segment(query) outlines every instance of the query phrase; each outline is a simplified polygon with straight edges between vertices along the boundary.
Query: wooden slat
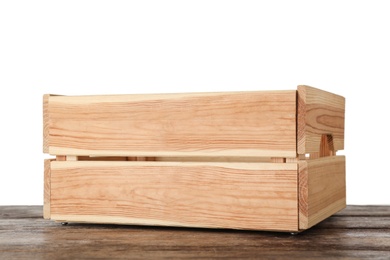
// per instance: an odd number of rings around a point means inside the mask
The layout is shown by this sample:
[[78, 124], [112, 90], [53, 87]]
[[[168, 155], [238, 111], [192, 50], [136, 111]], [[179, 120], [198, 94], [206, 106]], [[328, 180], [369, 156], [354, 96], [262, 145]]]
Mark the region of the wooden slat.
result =
[[44, 162], [44, 198], [43, 213], [43, 217], [46, 219], [50, 219], [50, 211], [51, 191], [51, 175], [50, 164], [52, 160], [53, 159], [45, 159]]
[[271, 162], [276, 163], [285, 163], [286, 162], [286, 158], [282, 158], [278, 157], [274, 158], [276, 157], [272, 157], [271, 160]]
[[48, 108], [49, 96], [51, 95], [45, 94], [43, 97], [43, 152], [45, 153], [49, 153], [49, 117]]
[[333, 139], [334, 149], [335, 151], [344, 149], [344, 127], [345, 105], [345, 98], [335, 94], [307, 86], [298, 86], [298, 104], [297, 149], [299, 154], [320, 152], [320, 146], [322, 135], [332, 135]]
[[258, 163], [267, 162], [271, 162], [271, 158], [269, 157], [214, 157], [216, 156], [210, 157], [191, 157], [185, 156], [187, 157], [155, 157], [155, 161], [159, 161], [180, 162], [233, 162], [231, 163], [238, 162]]
[[171, 156], [197, 156], [296, 157], [296, 91], [264, 91], [262, 92], [203, 93], [181, 94], [94, 96], [49, 96], [49, 118], [50, 122], [49, 141], [49, 153], [54, 155], [103, 156], [136, 156], [140, 157]]
[[331, 157], [324, 157], [322, 158], [298, 162], [299, 180], [299, 229], [307, 229], [342, 209], [346, 206], [346, 193], [345, 170], [345, 156], [333, 156]]
[[[122, 157], [114, 157], [98, 156], [94, 157], [84, 156], [77, 156], [77, 160], [84, 161], [158, 161], [165, 162], [163, 161], [170, 162], [234, 162], [232, 163], [239, 162], [258, 163], [271, 162], [275, 162], [277, 161], [272, 161], [270, 157], [218, 157], [214, 156], [210, 157], [191, 157], [187, 156], [181, 157]], [[68, 156], [61, 156], [57, 155], [56, 158], [57, 161], [69, 161]], [[295, 158], [288, 158], [290, 162], [295, 162], [298, 160]], [[284, 160], [279, 161], [284, 163]]]
[[56, 157], [56, 161], [66, 161], [67, 160], [67, 156], [63, 155], [57, 155]]
[[190, 163], [170, 162], [122, 162], [56, 161], [51, 163], [51, 218], [58, 221], [158, 225], [265, 230], [273, 230], [294, 231], [298, 230], [298, 222], [297, 165], [282, 163], [210, 163], [194, 162]]
[[78, 156], [78, 160], [83, 161], [127, 161], [130, 159], [127, 157], [96, 157], [82, 156]]

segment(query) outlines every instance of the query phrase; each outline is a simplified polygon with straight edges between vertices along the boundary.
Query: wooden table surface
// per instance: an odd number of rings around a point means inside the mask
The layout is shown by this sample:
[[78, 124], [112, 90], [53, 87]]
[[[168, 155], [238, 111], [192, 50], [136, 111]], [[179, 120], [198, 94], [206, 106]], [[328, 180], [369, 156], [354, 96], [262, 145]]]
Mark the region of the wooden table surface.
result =
[[0, 259], [62, 259], [98, 258], [102, 259], [113, 258], [146, 258], [150, 259], [163, 258], [207, 258], [235, 258], [290, 259], [294, 258], [305, 259], [356, 259], [390, 259], [390, 206], [349, 206], [344, 210], [309, 230], [297, 235], [292, 235], [285, 233], [226, 230], [128, 226], [80, 224], [70, 224], [66, 226], [42, 218], [42, 206], [0, 206]]

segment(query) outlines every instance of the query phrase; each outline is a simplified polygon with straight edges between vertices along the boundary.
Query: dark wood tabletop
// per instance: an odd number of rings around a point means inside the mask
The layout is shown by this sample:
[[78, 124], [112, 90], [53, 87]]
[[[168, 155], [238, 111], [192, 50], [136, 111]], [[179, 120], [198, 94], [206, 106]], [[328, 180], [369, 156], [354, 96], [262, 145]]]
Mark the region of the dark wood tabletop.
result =
[[390, 259], [390, 206], [349, 206], [344, 210], [314, 227], [297, 235], [285, 233], [227, 230], [129, 226], [85, 224], [70, 224], [64, 227], [59, 223], [42, 219], [42, 206], [0, 206], [0, 259], [69, 259], [92, 258], [108, 259], [117, 258], [132, 259], [180, 258], [234, 258], [291, 259], [295, 258], [302, 259]]

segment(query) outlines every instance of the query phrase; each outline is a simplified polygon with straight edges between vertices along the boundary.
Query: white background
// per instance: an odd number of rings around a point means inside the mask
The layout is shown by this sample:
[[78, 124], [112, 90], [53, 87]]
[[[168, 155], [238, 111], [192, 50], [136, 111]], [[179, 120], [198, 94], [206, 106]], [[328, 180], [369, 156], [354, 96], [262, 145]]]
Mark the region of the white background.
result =
[[389, 122], [390, 101], [388, 95], [390, 84], [390, 9], [387, 1], [183, 1], [0, 1], [0, 110], [1, 116], [0, 153], [0, 205], [25, 204], [42, 204], [43, 182], [42, 127], [42, 95], [46, 93], [72, 95], [87, 94], [219, 91], [293, 89], [299, 84], [305, 84], [343, 95], [347, 99], [346, 126], [347, 186], [347, 204], [390, 204], [389, 138], [390, 134]]

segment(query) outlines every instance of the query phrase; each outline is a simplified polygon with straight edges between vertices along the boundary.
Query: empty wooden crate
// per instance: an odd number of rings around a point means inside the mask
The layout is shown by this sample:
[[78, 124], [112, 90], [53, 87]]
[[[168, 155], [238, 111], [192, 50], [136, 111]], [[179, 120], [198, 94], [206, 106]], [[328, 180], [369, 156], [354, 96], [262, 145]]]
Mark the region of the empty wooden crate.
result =
[[336, 151], [344, 149], [344, 125], [345, 101], [343, 97], [307, 86], [298, 86], [298, 90], [276, 91], [139, 95], [74, 96], [45, 95], [43, 101], [44, 152], [57, 157], [45, 160], [44, 218], [65, 222], [105, 223], [223, 228], [298, 232], [307, 229], [345, 207], [345, 156], [336, 156]]

